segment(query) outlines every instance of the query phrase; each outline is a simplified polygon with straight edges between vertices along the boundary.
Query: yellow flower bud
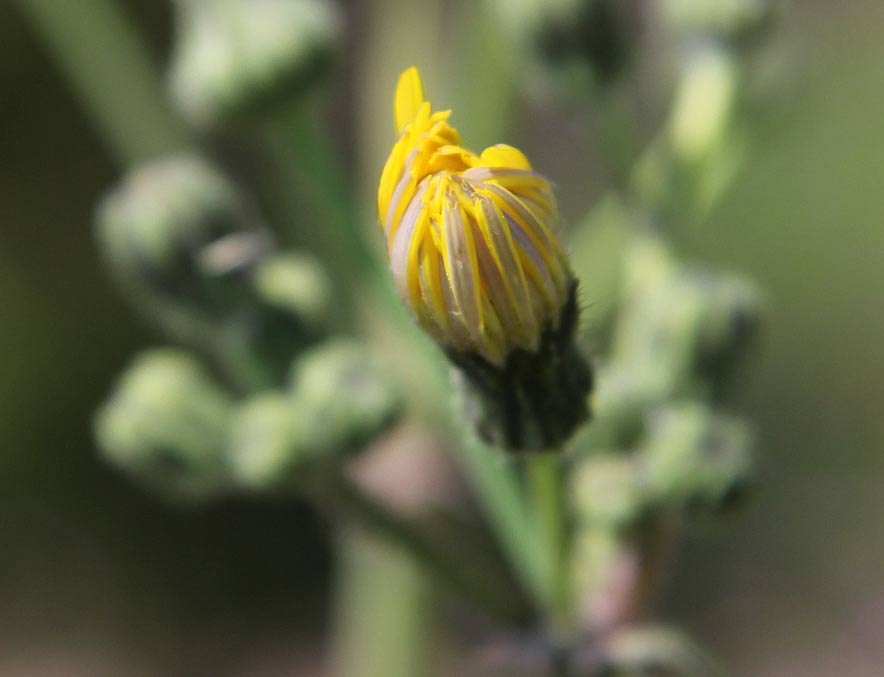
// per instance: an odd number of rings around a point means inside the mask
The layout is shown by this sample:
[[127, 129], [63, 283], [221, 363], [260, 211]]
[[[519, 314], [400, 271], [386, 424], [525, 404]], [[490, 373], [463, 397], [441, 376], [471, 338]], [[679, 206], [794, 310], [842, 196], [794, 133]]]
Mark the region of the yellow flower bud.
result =
[[592, 382], [590, 369], [573, 345], [577, 319], [576, 284], [557, 236], [557, 208], [549, 182], [535, 171], [521, 151], [506, 145], [494, 145], [477, 154], [463, 147], [457, 130], [447, 122], [451, 111], [433, 112], [425, 98], [419, 71], [411, 67], [400, 76], [395, 99], [395, 119], [399, 135], [382, 172], [378, 195], [379, 218], [386, 237], [387, 252], [398, 293], [419, 324], [436, 340], [463, 374], [468, 408], [483, 438], [513, 449], [548, 449], [558, 447], [587, 416], [586, 397]]
[[379, 215], [385, 234], [390, 262], [399, 295], [424, 329], [449, 351], [478, 354], [499, 367], [516, 347], [536, 352], [542, 332], [557, 323], [571, 291], [572, 275], [556, 235], [557, 207], [548, 181], [533, 170], [527, 158], [516, 148], [504, 145], [491, 146], [478, 155], [464, 148], [457, 130], [448, 123], [450, 111], [433, 112], [425, 99], [418, 69], [412, 67], [401, 75], [394, 102], [399, 136], [383, 169], [378, 196]]

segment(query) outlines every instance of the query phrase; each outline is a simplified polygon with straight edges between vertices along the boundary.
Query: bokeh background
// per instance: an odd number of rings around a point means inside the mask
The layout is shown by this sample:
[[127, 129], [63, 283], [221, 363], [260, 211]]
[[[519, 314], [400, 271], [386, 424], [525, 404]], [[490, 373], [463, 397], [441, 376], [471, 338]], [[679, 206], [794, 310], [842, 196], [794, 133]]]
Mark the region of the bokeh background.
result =
[[[121, 173], [78, 101], [14, 3], [0, 3], [0, 484], [0, 675], [235, 675], [318, 674], [328, 631], [332, 561], [327, 527], [307, 506], [296, 501], [226, 500], [209, 506], [182, 510], [158, 501], [100, 462], [91, 438], [91, 415], [133, 352], [160, 339], [136, 319], [103, 272], [91, 233], [96, 199]], [[755, 279], [767, 296], [766, 329], [757, 359], [740, 383], [736, 407], [757, 423], [762, 435], [761, 483], [742, 509], [723, 522], [690, 532], [664, 604], [667, 618], [690, 630], [738, 675], [880, 675], [884, 659], [884, 247], [884, 40], [884, 6], [874, 0], [835, 4], [818, 0], [790, 4], [775, 28], [791, 53], [783, 92], [751, 120], [751, 149], [744, 171], [706, 220], [673, 233], [679, 251], [690, 258], [736, 269]], [[590, 125], [527, 104], [520, 111], [512, 136], [559, 185], [565, 214], [578, 215], [606, 187], [604, 174], [582, 166], [591, 156]], [[360, 125], [348, 117], [354, 93], [376, 88], [376, 106], [384, 112], [394, 82], [360, 83], [357, 65], [365, 56], [373, 2], [348, 3], [348, 42], [332, 90], [343, 151]], [[121, 0], [159, 65], [166, 61], [172, 36], [170, 7], [152, 0]], [[444, 84], [437, 55], [400, 53], [391, 73], [415, 60], [453, 105], [464, 92]], [[378, 155], [354, 162], [354, 174], [380, 170], [387, 136], [378, 140]], [[466, 127], [467, 142], [490, 143], [485, 130]], [[589, 192], [579, 183], [589, 175], [595, 180]]]

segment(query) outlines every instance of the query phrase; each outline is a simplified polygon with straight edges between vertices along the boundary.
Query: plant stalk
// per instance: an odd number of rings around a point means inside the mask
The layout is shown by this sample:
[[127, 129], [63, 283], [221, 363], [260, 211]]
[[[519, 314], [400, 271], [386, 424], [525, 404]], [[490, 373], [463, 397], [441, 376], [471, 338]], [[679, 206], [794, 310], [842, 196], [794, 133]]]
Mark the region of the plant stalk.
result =
[[567, 565], [567, 538], [560, 458], [555, 452], [536, 453], [528, 459], [527, 475], [534, 506], [534, 520], [538, 543], [542, 546], [544, 570], [544, 591], [542, 600], [550, 629], [557, 642], [566, 642], [573, 629], [573, 615], [572, 594]]

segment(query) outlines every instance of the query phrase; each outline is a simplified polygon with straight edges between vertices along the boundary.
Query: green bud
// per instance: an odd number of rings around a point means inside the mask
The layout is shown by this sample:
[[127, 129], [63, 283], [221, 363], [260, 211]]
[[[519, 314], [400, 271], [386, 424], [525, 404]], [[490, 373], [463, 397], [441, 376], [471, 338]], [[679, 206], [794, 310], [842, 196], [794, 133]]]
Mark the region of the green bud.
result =
[[262, 394], [246, 401], [236, 409], [232, 417], [228, 450], [231, 470], [237, 482], [246, 489], [261, 490], [281, 485], [293, 477], [297, 477], [307, 456], [306, 450], [298, 445], [298, 427], [302, 422], [302, 417], [295, 412], [289, 397], [284, 393]]
[[210, 497], [228, 488], [228, 475], [223, 452], [231, 403], [229, 397], [210, 377], [201, 364], [186, 352], [169, 349], [159, 349], [143, 352], [124, 373], [111, 396], [97, 414], [95, 427], [98, 444], [105, 458], [144, 484], [168, 496], [195, 499]]
[[241, 294], [242, 276], [271, 246], [270, 234], [249, 215], [232, 184], [199, 158], [187, 154], [163, 159], [133, 170], [100, 204], [97, 221], [99, 241], [106, 259], [121, 283], [172, 332], [178, 334], [192, 316], [215, 317], [226, 312], [234, 298]]
[[571, 488], [572, 502], [577, 519], [580, 524], [604, 527], [616, 530], [627, 527], [637, 520], [644, 506], [643, 491], [633, 459], [625, 456], [609, 454], [599, 454], [577, 465], [572, 480]]
[[689, 57], [676, 92], [669, 124], [670, 143], [677, 161], [689, 164], [698, 162], [714, 153], [723, 144], [730, 126], [738, 91], [739, 70], [734, 57], [721, 50], [713, 48], [707, 48], [695, 52]]
[[667, 124], [639, 161], [634, 174], [635, 189], [646, 203], [667, 214], [670, 220], [693, 222], [701, 220], [717, 202], [743, 166], [747, 147], [746, 130], [741, 126], [738, 114], [745, 87], [738, 56], [718, 45], [704, 43], [691, 49], [684, 60]]
[[261, 300], [269, 306], [300, 321], [305, 331], [318, 335], [328, 329], [331, 321], [330, 312], [333, 302], [330, 281], [321, 265], [314, 259], [304, 254], [288, 253], [280, 253], [268, 257], [257, 266], [254, 275], [254, 285]]
[[311, 458], [338, 458], [356, 453], [391, 426], [401, 413], [403, 403], [388, 374], [361, 344], [349, 340], [333, 340], [307, 351], [294, 363], [291, 374], [291, 403], [293, 414], [298, 420], [298, 444], [306, 449]]
[[617, 409], [630, 401], [643, 405], [675, 396], [714, 396], [751, 345], [757, 329], [760, 303], [755, 288], [737, 276], [712, 273], [675, 265], [658, 240], [648, 237], [638, 240], [628, 260], [622, 307], [614, 333], [612, 357], [608, 370], [601, 374], [597, 404], [600, 417], [603, 410]]
[[648, 427], [647, 437], [638, 452], [638, 462], [641, 467], [648, 499], [658, 503], [716, 510], [726, 508], [741, 495], [752, 479], [753, 467], [751, 452], [754, 441], [750, 427], [740, 419], [713, 411], [704, 405], [693, 403], [667, 407], [655, 413]]
[[707, 298], [699, 323], [699, 328], [693, 362], [696, 379], [711, 385], [712, 394], [717, 395], [721, 387], [729, 382], [735, 369], [755, 344], [761, 324], [762, 304], [760, 293], [754, 284], [739, 276], [723, 274], [716, 275], [708, 274], [696, 274], [695, 282], [704, 287]]
[[591, 401], [596, 420], [577, 445], [581, 447], [612, 446], [626, 449], [635, 444], [644, 429], [646, 412], [674, 398], [719, 399], [736, 368], [752, 346], [758, 330], [761, 303], [754, 287], [738, 276], [708, 272], [677, 264], [659, 238], [645, 235], [636, 238], [628, 249], [618, 313], [611, 341], [610, 359], [598, 372], [598, 386]]
[[643, 626], [621, 630], [605, 643], [603, 666], [594, 673], [600, 677], [711, 677], [722, 674], [721, 669], [713, 659], [684, 633], [664, 626]]
[[228, 453], [233, 474], [240, 485], [250, 490], [267, 490], [296, 487], [300, 483], [309, 482], [313, 473], [330, 464], [340, 463], [359, 452], [392, 424], [401, 412], [402, 404], [389, 379], [360, 344], [351, 341], [337, 340], [325, 343], [304, 353], [293, 365], [290, 391], [262, 395], [245, 401], [233, 415]]
[[259, 112], [303, 95], [324, 75], [340, 40], [340, 19], [333, 4], [322, 0], [177, 0], [177, 40], [170, 73], [171, 90], [178, 107], [193, 124], [200, 126], [214, 125]]
[[230, 306], [223, 322], [213, 334], [219, 356], [238, 380], [247, 375], [246, 384], [252, 387], [282, 387], [292, 361], [297, 354], [324, 338], [329, 327], [329, 310], [332, 306], [330, 284], [321, 266], [311, 257], [292, 253], [269, 254], [256, 265], [240, 296], [239, 302]]

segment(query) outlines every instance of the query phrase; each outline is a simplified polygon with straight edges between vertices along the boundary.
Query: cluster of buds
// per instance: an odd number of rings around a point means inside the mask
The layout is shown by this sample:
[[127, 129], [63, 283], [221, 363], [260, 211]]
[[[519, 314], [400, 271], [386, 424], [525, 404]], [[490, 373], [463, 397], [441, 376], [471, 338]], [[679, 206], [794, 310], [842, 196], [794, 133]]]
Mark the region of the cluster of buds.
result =
[[190, 352], [170, 348], [145, 351], [125, 370], [111, 396], [96, 416], [96, 437], [106, 459], [155, 492], [174, 500], [202, 500], [238, 491], [256, 492], [297, 490], [360, 451], [395, 421], [403, 404], [375, 359], [360, 344], [336, 339], [303, 352], [292, 364], [286, 388], [265, 390], [247, 398], [237, 398]]
[[[581, 611], [586, 625], [606, 634], [632, 623], [646, 620], [653, 600], [648, 595], [660, 585], [659, 577], [672, 553], [673, 533], [686, 516], [718, 513], [732, 506], [753, 480], [753, 430], [744, 420], [722, 411], [719, 405], [725, 386], [754, 342], [761, 307], [756, 290], [741, 278], [681, 264], [671, 254], [660, 237], [645, 232], [626, 239], [615, 323], [611, 330], [608, 358], [601, 366], [594, 401], [595, 421], [579, 435], [572, 447], [578, 455], [570, 488], [574, 516], [574, 577], [582, 596]], [[613, 210], [624, 219], [627, 212]]]
[[183, 154], [160, 159], [134, 169], [103, 200], [98, 211], [98, 237], [107, 262], [120, 286], [129, 293], [138, 308], [173, 338], [209, 352], [231, 367], [227, 374], [245, 386], [280, 382], [295, 353], [319, 341], [327, 331], [331, 304], [330, 284], [321, 266], [306, 255], [282, 253], [276, 249], [271, 232], [241, 196], [234, 185], [208, 163], [197, 156]]
[[396, 287], [402, 300], [422, 328], [437, 341], [463, 376], [469, 407], [481, 435], [490, 441], [512, 450], [539, 450], [557, 448], [588, 415], [586, 401], [591, 385], [591, 371], [573, 343], [578, 318], [577, 285], [557, 236], [557, 207], [548, 181], [534, 170], [522, 152], [507, 145], [494, 145], [477, 154], [463, 147], [457, 130], [447, 122], [451, 111], [433, 112], [425, 97], [419, 72], [413, 67], [401, 75], [395, 98], [395, 115], [398, 138], [383, 169], [378, 194], [378, 210]]
[[643, 428], [647, 413], [668, 402], [692, 399], [715, 402], [719, 400], [736, 371], [755, 343], [761, 310], [759, 295], [754, 286], [741, 277], [684, 265], [675, 261], [661, 239], [650, 233], [632, 238], [627, 247], [617, 318], [613, 328], [609, 358], [599, 371], [599, 386], [594, 399], [597, 422], [587, 433], [593, 440], [592, 444], [616, 448], [633, 443]]
[[137, 168], [109, 193], [98, 210], [98, 235], [107, 262], [140, 310], [171, 337], [194, 350], [166, 349], [143, 352], [126, 371], [96, 420], [97, 439], [107, 459], [150, 487], [166, 495], [191, 499], [206, 498], [236, 490], [263, 491], [296, 486], [321, 469], [339, 462], [363, 448], [395, 420], [402, 404], [387, 374], [361, 344], [329, 339], [329, 315], [333, 302], [325, 271], [315, 260], [301, 253], [277, 250], [269, 231], [228, 180], [203, 159], [181, 154]]

